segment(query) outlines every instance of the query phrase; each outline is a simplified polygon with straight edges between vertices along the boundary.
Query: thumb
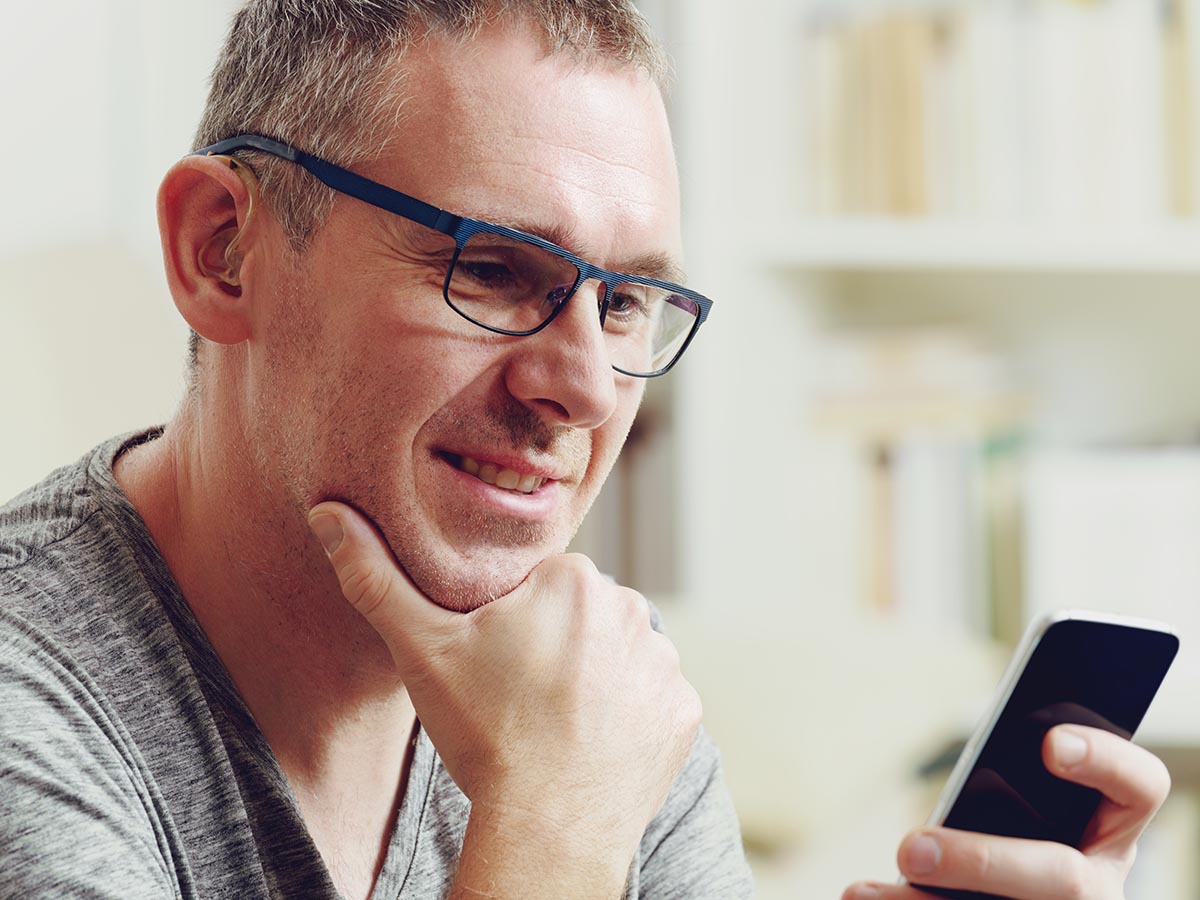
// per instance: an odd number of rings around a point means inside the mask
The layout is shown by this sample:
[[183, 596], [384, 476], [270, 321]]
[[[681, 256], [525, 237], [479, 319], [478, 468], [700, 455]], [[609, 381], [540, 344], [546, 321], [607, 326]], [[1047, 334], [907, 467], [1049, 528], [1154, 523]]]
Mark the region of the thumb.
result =
[[417, 634], [446, 628], [459, 618], [433, 602], [417, 588], [396, 560], [386, 541], [375, 526], [360, 513], [345, 504], [329, 501], [313, 507], [308, 516], [309, 527], [321, 542], [332, 564], [346, 600], [376, 629], [398, 661], [410, 657]]

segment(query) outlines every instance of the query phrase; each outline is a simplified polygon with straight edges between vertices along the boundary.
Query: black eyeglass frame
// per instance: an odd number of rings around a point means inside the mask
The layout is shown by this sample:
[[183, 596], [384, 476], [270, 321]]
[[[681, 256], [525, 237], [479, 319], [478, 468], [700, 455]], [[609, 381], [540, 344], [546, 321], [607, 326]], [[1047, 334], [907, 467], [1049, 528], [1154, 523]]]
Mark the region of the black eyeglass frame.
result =
[[[609, 302], [617, 285], [623, 283], [641, 284], [684, 296], [697, 304], [698, 312], [688, 335], [667, 364], [652, 373], [631, 372], [614, 365], [614, 370], [633, 377], [648, 378], [664, 375], [678, 362], [710, 312], [713, 301], [682, 286], [650, 277], [613, 272], [594, 265], [552, 242], [516, 229], [454, 214], [269, 137], [255, 134], [241, 134], [196, 150], [192, 155], [221, 155], [243, 150], [260, 151], [299, 165], [330, 188], [376, 207], [447, 235], [455, 241], [456, 248], [443, 285], [443, 297], [452, 310], [474, 324], [493, 332], [513, 336], [527, 336], [541, 331], [554, 320], [585, 281], [596, 279], [605, 284], [605, 296], [600, 302], [600, 321], [603, 328]], [[450, 299], [449, 288], [458, 258], [469, 238], [479, 233], [490, 233], [537, 246], [571, 263], [578, 273], [575, 283], [561, 301], [555, 303], [549, 316], [536, 328], [523, 331], [506, 330], [480, 322], [458, 309]]]

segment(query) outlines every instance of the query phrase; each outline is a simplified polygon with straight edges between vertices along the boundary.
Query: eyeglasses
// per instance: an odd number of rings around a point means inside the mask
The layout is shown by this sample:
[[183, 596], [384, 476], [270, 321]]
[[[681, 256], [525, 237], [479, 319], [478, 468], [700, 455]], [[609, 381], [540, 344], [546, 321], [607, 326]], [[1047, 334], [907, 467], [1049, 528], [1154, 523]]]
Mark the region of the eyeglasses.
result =
[[452, 237], [455, 247], [443, 281], [443, 298], [458, 315], [492, 332], [519, 337], [536, 333], [551, 323], [586, 280], [599, 281], [598, 304], [601, 327], [614, 369], [632, 377], [652, 377], [664, 374], [676, 364], [708, 315], [713, 301], [687, 288], [651, 277], [613, 272], [597, 267], [552, 242], [510, 227], [458, 216], [268, 137], [245, 133], [197, 150], [193, 155], [226, 154], [241, 150], [264, 152], [300, 165], [332, 189]]

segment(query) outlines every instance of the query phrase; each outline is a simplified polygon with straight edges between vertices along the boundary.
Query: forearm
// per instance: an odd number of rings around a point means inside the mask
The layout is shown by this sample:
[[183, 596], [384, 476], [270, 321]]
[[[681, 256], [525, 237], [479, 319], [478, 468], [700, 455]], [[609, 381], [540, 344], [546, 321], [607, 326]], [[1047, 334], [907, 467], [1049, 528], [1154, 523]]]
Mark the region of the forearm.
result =
[[466, 832], [457, 873], [448, 900], [560, 900], [565, 897], [581, 900], [619, 900], [623, 895], [637, 843], [611, 841], [611, 836], [588, 833], [587, 829], [565, 829], [540, 816], [515, 810], [484, 810], [476, 808], [472, 812]]

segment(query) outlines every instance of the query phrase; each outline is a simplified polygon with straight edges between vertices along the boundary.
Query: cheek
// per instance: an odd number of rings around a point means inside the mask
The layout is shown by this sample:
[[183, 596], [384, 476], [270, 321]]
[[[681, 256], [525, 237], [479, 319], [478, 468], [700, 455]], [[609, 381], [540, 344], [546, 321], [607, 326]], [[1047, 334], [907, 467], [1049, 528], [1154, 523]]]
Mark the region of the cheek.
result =
[[592, 453], [591, 477], [597, 481], [596, 490], [608, 475], [625, 443], [638, 411], [644, 394], [645, 382], [640, 379], [622, 384], [618, 382], [618, 400], [617, 407], [612, 416], [594, 435]]

